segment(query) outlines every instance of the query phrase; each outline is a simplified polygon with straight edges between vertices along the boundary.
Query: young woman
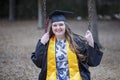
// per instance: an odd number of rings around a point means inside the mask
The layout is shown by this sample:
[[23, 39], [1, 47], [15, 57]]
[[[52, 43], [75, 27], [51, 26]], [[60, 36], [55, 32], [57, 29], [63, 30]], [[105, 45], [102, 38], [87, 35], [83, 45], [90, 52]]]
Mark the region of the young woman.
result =
[[88, 68], [91, 66], [93, 67], [99, 65], [103, 54], [99, 49], [96, 43], [95, 44], [91, 33], [89, 30], [88, 30], [85, 36], [85, 38], [74, 33], [71, 30], [66, 22], [66, 18], [65, 15], [68, 14], [69, 14], [69, 12], [63, 11], [54, 11], [54, 12], [50, 14], [51, 23], [50, 30], [42, 36], [42, 37], [38, 42], [36, 48], [36, 49], [32, 54], [31, 58], [34, 63], [37, 67], [41, 68], [41, 71], [39, 76], [39, 80], [90, 80], [90, 73]]

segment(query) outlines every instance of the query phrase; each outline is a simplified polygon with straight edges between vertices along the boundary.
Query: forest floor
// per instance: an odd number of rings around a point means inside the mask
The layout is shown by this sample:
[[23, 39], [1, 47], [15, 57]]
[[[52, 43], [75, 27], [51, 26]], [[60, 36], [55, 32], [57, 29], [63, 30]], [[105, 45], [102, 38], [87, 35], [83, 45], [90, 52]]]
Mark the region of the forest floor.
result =
[[[38, 80], [38, 76], [40, 71], [33, 63], [31, 60], [31, 54], [35, 49], [36, 44], [39, 38], [41, 38], [41, 36], [43, 33], [43, 29], [38, 29], [37, 26], [37, 21], [16, 21], [11, 23], [5, 20], [1, 20], [0, 23], [0, 80]], [[102, 52], [103, 50], [104, 54], [100, 65], [96, 67], [90, 67], [91, 74], [92, 80], [120, 80], [120, 21], [98, 21], [99, 39], [103, 47]], [[87, 21], [77, 21], [71, 20], [69, 22], [72, 27], [71, 28], [73, 31], [84, 36], [85, 32], [86, 32], [88, 25]]]

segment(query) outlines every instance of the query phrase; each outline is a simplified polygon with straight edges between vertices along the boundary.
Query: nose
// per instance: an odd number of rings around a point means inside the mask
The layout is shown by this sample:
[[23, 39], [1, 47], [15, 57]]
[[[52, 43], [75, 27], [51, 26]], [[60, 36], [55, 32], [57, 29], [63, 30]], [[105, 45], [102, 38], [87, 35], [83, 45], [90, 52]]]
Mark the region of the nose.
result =
[[59, 27], [61, 26], [57, 25], [57, 29], [61, 28]]

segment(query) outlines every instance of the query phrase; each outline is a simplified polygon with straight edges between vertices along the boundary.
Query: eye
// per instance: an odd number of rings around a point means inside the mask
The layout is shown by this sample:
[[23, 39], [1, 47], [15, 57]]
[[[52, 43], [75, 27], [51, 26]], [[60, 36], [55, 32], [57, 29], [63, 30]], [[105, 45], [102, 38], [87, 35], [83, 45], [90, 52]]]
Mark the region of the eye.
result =
[[57, 27], [57, 24], [54, 24], [51, 26], [56, 27]]
[[59, 26], [63, 26], [65, 24], [61, 23], [60, 22]]

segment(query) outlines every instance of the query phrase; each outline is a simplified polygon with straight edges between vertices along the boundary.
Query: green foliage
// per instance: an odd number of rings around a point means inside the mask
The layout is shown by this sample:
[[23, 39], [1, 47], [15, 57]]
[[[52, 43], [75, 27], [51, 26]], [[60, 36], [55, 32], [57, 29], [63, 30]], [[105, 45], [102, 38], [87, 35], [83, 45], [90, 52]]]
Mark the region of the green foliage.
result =
[[9, 2], [8, 0], [0, 0], [0, 11], [1, 9], [0, 14], [0, 18], [3, 18], [4, 16], [4, 18], [8, 17], [9, 7], [8, 8]]
[[80, 15], [78, 16], [83, 16], [83, 17], [87, 16], [87, 0], [47, 0], [47, 13], [48, 13], [52, 11], [57, 9], [71, 11], [75, 13], [75, 16]]
[[118, 13], [120, 13], [120, 0], [112, 0], [107, 2], [102, 2], [104, 3], [100, 5], [97, 3], [96, 2], [97, 6], [97, 10], [98, 14], [107, 15], [112, 15]]
[[21, 0], [17, 0], [16, 4], [16, 8], [17, 18], [22, 19], [22, 18], [26, 19], [33, 18], [31, 19], [36, 19], [37, 17], [37, 9], [38, 11], [37, 4], [37, 0], [32, 1], [34, 0], [23, 0], [25, 1]]
[[[81, 16], [85, 18], [85, 16], [86, 18], [88, 14], [87, 1], [88, 0], [46, 0], [47, 14], [52, 11], [57, 9], [70, 11], [74, 12], [74, 16]], [[38, 13], [38, 0], [14, 0], [16, 1], [15, 4], [16, 2], [15, 7], [16, 5], [15, 10], [15, 14], [16, 18], [21, 19], [37, 19]], [[99, 0], [96, 0], [97, 13], [99, 14], [106, 15], [112, 15], [118, 13], [120, 13], [120, 0], [101, 0], [101, 4], [100, 6], [98, 2], [97, 1]], [[0, 3], [0, 18], [3, 18], [8, 17], [9, 13], [9, 0], [1, 0]]]

